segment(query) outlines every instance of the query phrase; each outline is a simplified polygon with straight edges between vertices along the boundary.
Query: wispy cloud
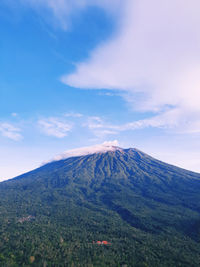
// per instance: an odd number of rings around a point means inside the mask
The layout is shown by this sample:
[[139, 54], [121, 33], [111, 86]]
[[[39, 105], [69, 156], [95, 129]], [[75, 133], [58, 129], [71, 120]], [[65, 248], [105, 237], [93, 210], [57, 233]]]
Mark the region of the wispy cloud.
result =
[[106, 137], [107, 136], [114, 135], [118, 134], [118, 126], [115, 126], [107, 123], [101, 118], [97, 116], [89, 116], [86, 121], [87, 122], [84, 122], [83, 126], [87, 127], [95, 136], [102, 139]]
[[14, 112], [12, 113], [11, 114], [12, 117], [17, 117], [18, 115], [18, 114]]
[[[80, 131], [86, 129], [95, 136], [99, 139], [104, 139], [111, 136], [119, 134], [126, 131], [133, 131], [148, 128], [158, 128], [167, 130], [174, 129], [178, 132], [182, 132], [184, 133], [188, 132], [188, 129], [191, 129], [191, 124], [188, 123], [188, 118], [185, 118], [185, 122], [181, 121], [181, 124], [184, 124], [184, 127], [180, 127], [180, 123], [177, 123], [178, 120], [182, 118], [182, 114], [177, 110], [170, 110], [155, 116], [147, 119], [131, 121], [127, 123], [121, 124], [114, 124], [108, 121], [104, 118], [97, 116], [85, 116], [84, 114], [74, 113], [67, 113], [62, 116], [58, 117], [52, 117], [38, 120], [38, 124], [42, 132], [49, 136], [53, 136], [58, 138], [62, 138], [68, 135], [68, 133], [72, 131], [78, 127]], [[193, 133], [195, 130], [195, 125], [193, 125]], [[74, 120], [76, 117], [78, 121]], [[65, 120], [67, 116], [67, 121]]]
[[78, 11], [88, 7], [91, 6], [97, 6], [111, 13], [114, 13], [119, 12], [120, 8], [118, 7], [121, 6], [123, 1], [121, 0], [108, 0], [110, 1], [104, 0], [80, 0], [76, 1], [72, 0], [19, 0], [19, 2], [25, 5], [33, 8], [49, 20], [53, 21], [54, 25], [55, 23], [60, 26], [65, 30], [69, 29], [71, 15], [78, 12]]
[[128, 131], [133, 130], [131, 131], [138, 130], [148, 128], [158, 128], [163, 129], [169, 131], [174, 131], [177, 133], [186, 134], [190, 133], [192, 134], [196, 133], [200, 133], [200, 120], [198, 114], [200, 113], [191, 113], [181, 109], [177, 108], [170, 108], [167, 110], [157, 115], [150, 117], [146, 119], [131, 121], [127, 123], [117, 125], [115, 124], [109, 123], [102, 118], [98, 117], [88, 117], [87, 121], [84, 125], [90, 129], [96, 136], [117, 134], [121, 132]]
[[135, 109], [141, 112], [148, 111], [152, 111], [158, 114], [164, 113], [153, 119], [139, 122], [143, 124], [153, 124], [162, 117], [169, 120], [170, 112], [166, 113], [166, 108], [177, 114], [175, 124], [186, 123], [184, 117], [186, 117], [191, 120], [190, 125], [195, 128], [194, 131], [199, 130], [200, 104], [199, 106], [200, 94], [200, 56], [199, 52], [200, 42], [200, 15], [199, 17], [200, 3], [198, 0], [192, 0], [188, 3], [177, 0], [162, 1], [158, 0], [148, 1], [145, 0], [137, 1], [128, 0], [124, 2], [124, 10], [119, 18], [121, 22], [117, 36], [113, 39], [95, 49], [91, 54], [90, 58], [84, 62], [78, 63], [76, 72], [62, 77], [62, 82], [74, 87], [90, 89], [102, 89], [100, 88], [120, 90], [125, 99], [130, 102]]
[[64, 116], [67, 117], [75, 118], [79, 118], [83, 117], [83, 114], [79, 113], [71, 112], [67, 113], [65, 113]]
[[62, 138], [68, 135], [68, 134], [72, 129], [73, 128], [72, 123], [67, 122], [64, 120], [59, 118], [53, 117], [49, 117], [51, 118], [41, 119], [38, 122], [38, 124], [43, 133], [47, 134], [45, 135], [53, 136], [58, 138]]
[[5, 122], [1, 123], [0, 124], [0, 132], [2, 136], [6, 137], [15, 141], [18, 141], [22, 139], [23, 138], [20, 132], [21, 132], [21, 129], [18, 128], [9, 123]]
[[[119, 142], [116, 140], [112, 140], [114, 141], [105, 141], [101, 144], [85, 147], [78, 148], [76, 149], [68, 150], [58, 155], [49, 161], [47, 162], [64, 159], [71, 157], [81, 156], [90, 154], [99, 153], [104, 153], [108, 151], [115, 151], [119, 146]], [[47, 163], [46, 161], [45, 163]]]

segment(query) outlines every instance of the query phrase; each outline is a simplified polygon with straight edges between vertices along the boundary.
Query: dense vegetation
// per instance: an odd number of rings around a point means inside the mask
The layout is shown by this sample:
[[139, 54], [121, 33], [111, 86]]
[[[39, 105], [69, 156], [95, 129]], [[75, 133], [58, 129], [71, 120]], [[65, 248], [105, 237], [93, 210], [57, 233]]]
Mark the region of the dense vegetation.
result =
[[[187, 171], [161, 162], [135, 149], [127, 149], [127, 150], [95, 154], [86, 156], [70, 158], [61, 161], [53, 162], [31, 172], [6, 182], [0, 183], [0, 266], [123, 266], [150, 267], [164, 266], [168, 267], [183, 266], [200, 266], [200, 174]], [[106, 245], [99, 245], [94, 242], [106, 240], [112, 244]]]

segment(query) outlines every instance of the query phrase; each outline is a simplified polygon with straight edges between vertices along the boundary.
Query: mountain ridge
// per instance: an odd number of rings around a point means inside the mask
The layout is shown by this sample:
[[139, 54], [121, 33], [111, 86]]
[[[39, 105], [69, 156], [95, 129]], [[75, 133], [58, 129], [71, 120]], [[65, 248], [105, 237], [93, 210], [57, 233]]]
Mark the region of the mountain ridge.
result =
[[49, 164], [54, 163], [64, 162], [65, 160], [70, 159], [77, 158], [81, 159], [83, 157], [97, 154], [101, 155], [111, 152], [109, 153], [114, 153], [117, 151], [123, 153], [125, 153], [131, 151], [135, 153], [137, 153], [138, 159], [141, 157], [142, 158], [146, 157], [160, 164], [165, 165], [165, 167], [176, 169], [179, 169], [180, 171], [187, 172], [191, 174], [193, 173], [195, 175], [193, 176], [200, 175], [200, 173], [183, 168], [170, 163], [167, 163], [152, 156], [136, 148], [123, 148], [116, 146], [111, 146], [115, 149], [113, 151], [95, 152], [85, 155], [76, 155], [61, 159], [56, 159], [47, 161], [37, 168], [32, 170], [25, 173], [12, 178], [11, 179], [0, 182], [1, 183], [2, 183], [13, 180], [13, 179], [17, 179], [24, 176], [25, 175], [36, 171], [44, 167], [49, 166]]
[[[0, 229], [4, 229], [2, 234], [11, 240], [6, 243], [1, 236], [0, 241], [2, 247], [0, 251], [5, 258], [5, 266], [9, 266], [8, 264], [11, 260], [5, 252], [7, 247], [18, 259], [16, 263], [23, 267], [22, 262], [26, 262], [25, 266], [29, 266], [28, 259], [33, 253], [36, 258], [35, 262], [36, 266], [43, 266], [45, 260], [50, 267], [52, 262], [61, 266], [79, 266], [80, 262], [85, 266], [121, 266], [125, 264], [132, 266], [198, 266], [200, 249], [200, 174], [188, 171], [160, 161], [136, 149], [130, 148], [118, 150], [73, 157], [49, 163], [37, 169], [0, 184]], [[109, 248], [87, 247], [94, 240], [107, 240], [112, 244]], [[15, 249], [19, 252], [23, 245], [24, 254], [16, 256]], [[21, 240], [21, 244], [13, 238], [17, 234]], [[46, 229], [46, 235], [40, 234], [42, 229]], [[61, 238], [64, 240], [62, 244], [58, 243]], [[28, 244], [31, 237], [32, 245]], [[45, 241], [49, 244], [47, 248]]]

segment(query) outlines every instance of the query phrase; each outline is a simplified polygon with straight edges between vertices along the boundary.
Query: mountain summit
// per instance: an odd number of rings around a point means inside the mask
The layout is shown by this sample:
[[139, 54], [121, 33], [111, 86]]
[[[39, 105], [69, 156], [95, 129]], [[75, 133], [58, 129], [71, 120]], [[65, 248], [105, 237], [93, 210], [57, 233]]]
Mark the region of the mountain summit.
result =
[[48, 162], [60, 160], [65, 159], [71, 157], [88, 155], [92, 154], [101, 153], [105, 153], [109, 151], [123, 150], [119, 146], [119, 144], [117, 140], [113, 140], [115, 141], [105, 141], [104, 143], [92, 146], [83, 147], [66, 151], [61, 154], [56, 156]]
[[188, 171], [162, 162], [136, 149], [122, 149], [112, 143], [91, 148], [87, 148], [71, 153], [65, 154], [63, 159], [51, 162], [37, 169], [8, 181], [0, 183], [0, 227], [1, 231], [0, 240], [0, 260], [3, 266], [61, 266], [177, 266], [199, 266], [200, 246], [200, 174]]

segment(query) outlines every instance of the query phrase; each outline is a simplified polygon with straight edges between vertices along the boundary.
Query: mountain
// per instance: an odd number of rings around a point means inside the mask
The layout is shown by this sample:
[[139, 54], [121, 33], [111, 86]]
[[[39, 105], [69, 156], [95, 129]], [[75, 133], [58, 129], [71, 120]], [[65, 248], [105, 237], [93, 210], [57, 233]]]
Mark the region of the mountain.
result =
[[[5, 182], [0, 183], [0, 266], [125, 266], [150, 267], [199, 266], [200, 262], [200, 174], [188, 171], [162, 162], [136, 149], [123, 149], [116, 146], [99, 147], [81, 154], [73, 153], [66, 158], [48, 163], [37, 169]], [[97, 244], [97, 241], [107, 241], [107, 244]]]

